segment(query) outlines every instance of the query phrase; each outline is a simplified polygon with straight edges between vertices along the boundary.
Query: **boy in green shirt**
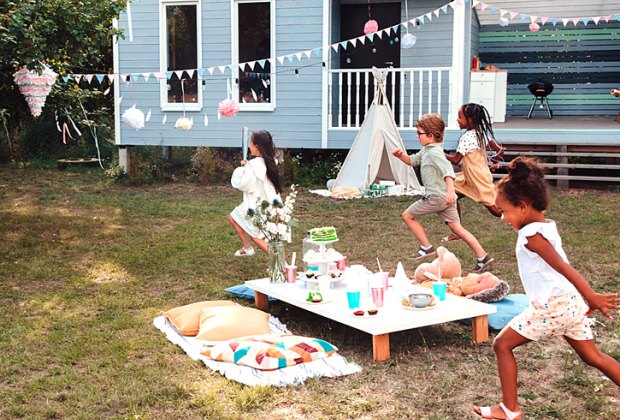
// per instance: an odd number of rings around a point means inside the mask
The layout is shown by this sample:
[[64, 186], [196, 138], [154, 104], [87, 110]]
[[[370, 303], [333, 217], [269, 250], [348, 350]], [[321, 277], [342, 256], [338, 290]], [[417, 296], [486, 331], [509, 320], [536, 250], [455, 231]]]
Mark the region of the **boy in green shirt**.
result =
[[481, 272], [494, 261], [484, 250], [474, 236], [461, 225], [456, 206], [457, 196], [454, 189], [455, 174], [450, 163], [445, 157], [443, 149], [443, 139], [445, 124], [441, 116], [435, 113], [423, 115], [417, 122], [417, 133], [420, 144], [424, 147], [416, 154], [408, 156], [405, 151], [397, 149], [392, 154], [406, 164], [416, 167], [420, 167], [422, 182], [425, 188], [425, 196], [405, 210], [402, 215], [403, 219], [420, 244], [420, 249], [409, 258], [418, 259], [428, 256], [434, 255], [436, 251], [429, 241], [421, 224], [415, 219], [417, 217], [435, 212], [448, 226], [451, 230], [466, 242], [476, 254], [477, 260], [473, 272]]

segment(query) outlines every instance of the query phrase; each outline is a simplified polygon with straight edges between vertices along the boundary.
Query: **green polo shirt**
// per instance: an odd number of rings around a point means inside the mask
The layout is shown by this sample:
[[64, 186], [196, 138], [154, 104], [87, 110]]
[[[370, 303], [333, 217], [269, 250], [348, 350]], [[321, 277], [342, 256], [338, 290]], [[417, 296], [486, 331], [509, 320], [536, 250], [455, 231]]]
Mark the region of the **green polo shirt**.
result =
[[455, 179], [455, 174], [450, 162], [446, 159], [443, 148], [443, 143], [432, 143], [422, 148], [418, 153], [410, 156], [411, 162], [411, 166], [420, 168], [422, 183], [426, 191], [426, 195], [435, 194], [445, 198], [446, 194], [447, 186], [445, 181], [445, 177], [450, 177]]

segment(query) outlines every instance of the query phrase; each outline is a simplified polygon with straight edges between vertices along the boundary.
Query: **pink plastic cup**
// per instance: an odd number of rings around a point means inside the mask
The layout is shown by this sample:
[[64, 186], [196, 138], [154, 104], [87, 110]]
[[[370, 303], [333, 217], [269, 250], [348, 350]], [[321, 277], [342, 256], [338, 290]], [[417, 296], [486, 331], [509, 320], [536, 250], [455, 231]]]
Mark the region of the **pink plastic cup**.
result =
[[338, 270], [344, 271], [346, 267], [346, 261], [347, 257], [345, 256], [341, 259], [336, 261], [337, 267]]
[[297, 267], [288, 265], [286, 266], [285, 267], [285, 271], [286, 281], [289, 283], [295, 283], [297, 279]]
[[379, 308], [379, 307], [383, 307], [384, 303], [384, 295], [385, 289], [382, 287], [373, 287], [372, 289], [371, 287], [372, 298], [374, 305]]
[[384, 290], [385, 288], [386, 290], [389, 286], [389, 272], [385, 272], [383, 271], [381, 272], [380, 272], [383, 283]]

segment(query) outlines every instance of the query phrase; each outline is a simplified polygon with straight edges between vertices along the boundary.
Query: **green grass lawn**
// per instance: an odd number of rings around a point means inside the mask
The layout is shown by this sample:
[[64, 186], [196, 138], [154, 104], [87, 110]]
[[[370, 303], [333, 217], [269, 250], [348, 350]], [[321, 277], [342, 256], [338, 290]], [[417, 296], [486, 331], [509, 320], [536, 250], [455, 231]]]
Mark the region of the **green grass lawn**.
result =
[[[310, 379], [302, 386], [284, 388], [248, 387], [230, 381], [189, 358], [152, 326], [152, 319], [171, 307], [203, 300], [230, 299], [224, 288], [265, 275], [266, 255], [237, 259], [231, 255], [241, 244], [225, 219], [228, 212], [240, 202], [240, 193], [226, 186], [206, 187], [183, 183], [134, 187], [110, 185], [99, 171], [21, 170], [0, 166], [0, 378], [0, 418], [322, 418], [468, 418], [473, 403], [496, 403], [501, 395], [491, 344], [472, 345], [470, 327], [457, 322], [390, 335], [392, 359], [382, 364], [372, 361], [371, 336], [279, 302], [269, 309], [295, 333], [323, 338], [338, 346], [342, 355], [364, 367], [360, 374], [337, 378]], [[528, 418], [620, 418], [620, 389], [587, 366], [558, 338], [517, 349], [520, 401]], [[340, 238], [336, 248], [349, 257], [349, 263], [363, 264], [376, 271], [375, 257], [391, 272], [401, 260], [410, 275], [416, 267], [406, 257], [418, 248], [400, 217], [411, 198], [338, 201], [320, 198], [301, 188], [294, 213], [300, 222], [288, 251], [300, 251], [304, 230], [315, 226], [335, 225]], [[620, 266], [617, 240], [620, 229], [620, 196], [617, 192], [573, 191], [556, 195], [547, 216], [557, 221], [570, 262], [601, 292], [620, 292]], [[464, 224], [497, 260], [491, 270], [510, 284], [514, 292], [522, 292], [514, 254], [516, 235], [505, 223], [489, 215], [481, 205], [463, 200]], [[620, 322], [597, 315], [597, 342], [602, 349], [620, 360]], [[449, 232], [433, 215], [422, 220], [434, 245]], [[473, 253], [461, 242], [448, 244], [467, 269], [474, 263]]]

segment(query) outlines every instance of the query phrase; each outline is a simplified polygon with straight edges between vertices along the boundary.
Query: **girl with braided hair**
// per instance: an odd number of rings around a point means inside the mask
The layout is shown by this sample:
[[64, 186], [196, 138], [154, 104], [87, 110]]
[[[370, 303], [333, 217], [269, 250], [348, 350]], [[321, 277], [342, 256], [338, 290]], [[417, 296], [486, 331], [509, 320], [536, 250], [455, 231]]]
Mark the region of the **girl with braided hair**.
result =
[[[473, 103], [464, 104], [459, 110], [457, 122], [460, 128], [468, 130], [460, 137], [458, 146], [454, 155], [446, 153], [446, 158], [454, 165], [462, 164], [462, 172], [456, 173], [455, 188], [459, 199], [465, 196], [484, 205], [494, 216], [499, 217], [500, 213], [495, 205], [495, 191], [491, 171], [497, 168], [496, 162], [502, 158], [505, 149], [498, 144], [495, 140], [488, 112], [484, 106]], [[446, 242], [461, 239], [453, 234], [442, 239]], [[487, 154], [487, 150], [491, 150], [495, 153], [491, 159]], [[457, 207], [460, 215], [460, 207], [457, 202]], [[488, 165], [490, 160], [492, 165]]]
[[257, 202], [267, 201], [271, 203], [275, 200], [282, 202], [281, 196], [282, 186], [275, 156], [276, 150], [271, 134], [267, 131], [252, 132], [249, 146], [253, 159], [241, 161], [241, 166], [234, 170], [231, 181], [232, 186], [243, 192], [243, 202], [232, 211], [227, 217], [242, 242], [243, 247], [234, 253], [236, 257], [253, 256], [255, 252], [249, 241], [248, 236], [263, 252], [268, 253], [268, 245], [261, 233], [248, 216], [248, 210], [256, 208]]

